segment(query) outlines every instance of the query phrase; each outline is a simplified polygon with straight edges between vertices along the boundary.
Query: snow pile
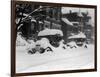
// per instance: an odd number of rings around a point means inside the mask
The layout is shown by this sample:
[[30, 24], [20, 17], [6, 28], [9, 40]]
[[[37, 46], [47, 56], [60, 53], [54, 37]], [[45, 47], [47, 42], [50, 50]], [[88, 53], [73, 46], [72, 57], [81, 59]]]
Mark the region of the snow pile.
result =
[[[85, 69], [89, 68], [93, 68], [94, 67], [93, 63], [94, 65], [94, 46], [92, 45], [91, 44], [88, 48], [88, 49], [83, 48], [69, 49], [68, 48], [66, 49], [65, 50], [60, 47], [56, 48], [53, 49], [53, 52], [48, 52], [41, 54], [35, 53], [37, 54], [31, 55], [26, 54], [27, 50], [25, 50], [21, 48], [16, 48], [16, 72], [18, 73], [33, 72], [42, 71], [40, 72], [47, 71], [63, 70], [71, 70], [83, 68]], [[24, 51], [26, 52], [23, 52]]]
[[23, 46], [27, 45], [27, 44], [26, 40], [22, 37], [20, 33], [18, 33], [17, 36], [16, 42], [16, 46]]
[[76, 46], [76, 43], [74, 41], [70, 41], [72, 42], [67, 43], [67, 45], [74, 46]]
[[28, 42], [26, 46], [26, 50], [29, 50], [35, 47], [36, 44], [35, 43], [33, 40], [27, 40], [27, 42]]
[[69, 39], [76, 38], [86, 38], [85, 34], [81, 32], [79, 34], [68, 37]]
[[38, 36], [42, 36], [53, 35], [60, 34], [58, 35], [63, 36], [63, 34], [61, 30], [54, 29], [50, 29], [46, 28], [46, 29], [39, 32], [38, 35]]
[[36, 44], [36, 45], [40, 45], [40, 47], [44, 48], [48, 48], [46, 47], [50, 46], [49, 40], [46, 38], [42, 38], [42, 39], [37, 41]]

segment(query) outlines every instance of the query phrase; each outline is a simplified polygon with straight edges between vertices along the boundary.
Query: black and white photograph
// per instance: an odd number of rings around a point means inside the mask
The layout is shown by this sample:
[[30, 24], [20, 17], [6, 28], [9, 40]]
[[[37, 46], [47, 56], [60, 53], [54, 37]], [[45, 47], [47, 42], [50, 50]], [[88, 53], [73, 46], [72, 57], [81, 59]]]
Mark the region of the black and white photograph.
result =
[[32, 2], [21, 3], [20, 2], [15, 4], [15, 14], [14, 21], [15, 25], [14, 29], [16, 33], [15, 38], [15, 63], [16, 73], [29, 73], [42, 72], [61, 71], [81, 70], [88, 69], [95, 69], [95, 61], [96, 35], [96, 23], [95, 18], [96, 20], [95, 10], [96, 12], [95, 8], [88, 7], [84, 7], [85, 5], [81, 7], [69, 6], [62, 5], [52, 4], [52, 5], [44, 3], [45, 4]]

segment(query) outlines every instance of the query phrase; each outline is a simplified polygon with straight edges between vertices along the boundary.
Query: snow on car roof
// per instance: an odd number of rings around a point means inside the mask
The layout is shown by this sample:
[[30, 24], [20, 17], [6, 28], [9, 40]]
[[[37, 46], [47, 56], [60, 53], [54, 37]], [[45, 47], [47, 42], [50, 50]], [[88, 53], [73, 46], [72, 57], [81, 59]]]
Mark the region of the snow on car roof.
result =
[[81, 32], [79, 34], [68, 37], [68, 39], [77, 38], [86, 38], [85, 34]]
[[42, 36], [53, 35], [60, 34], [60, 36], [63, 36], [63, 32], [61, 30], [55, 29], [49, 29], [47, 28], [43, 30], [38, 33], [38, 36]]

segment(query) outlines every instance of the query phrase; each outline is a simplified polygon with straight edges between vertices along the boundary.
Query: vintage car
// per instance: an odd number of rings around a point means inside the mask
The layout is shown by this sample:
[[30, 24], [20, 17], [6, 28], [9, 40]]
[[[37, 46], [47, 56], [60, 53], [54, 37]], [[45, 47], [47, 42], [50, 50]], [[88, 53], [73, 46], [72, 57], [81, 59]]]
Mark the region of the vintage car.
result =
[[33, 54], [37, 52], [38, 51], [40, 53], [44, 53], [46, 51], [53, 51], [52, 48], [53, 47], [57, 48], [58, 47], [59, 47], [61, 39], [62, 41], [63, 34], [61, 30], [55, 29], [47, 29], [49, 28], [45, 29], [39, 32], [38, 34], [38, 38], [36, 39], [38, 39], [35, 44], [35, 47], [30, 48], [28, 51], [28, 53]]
[[79, 34], [68, 37], [70, 38], [67, 39], [71, 41], [66, 45], [69, 46], [71, 48], [83, 47], [87, 48], [87, 44], [86, 37], [84, 33], [80, 32]]

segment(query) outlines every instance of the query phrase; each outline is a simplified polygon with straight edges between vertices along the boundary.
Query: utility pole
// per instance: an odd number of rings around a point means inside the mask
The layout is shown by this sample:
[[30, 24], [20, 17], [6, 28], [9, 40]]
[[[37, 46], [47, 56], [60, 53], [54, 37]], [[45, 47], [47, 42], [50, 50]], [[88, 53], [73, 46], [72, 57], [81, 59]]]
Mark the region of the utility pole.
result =
[[80, 31], [83, 32], [83, 24], [82, 17], [84, 16], [82, 16], [80, 8], [79, 9], [79, 15], [78, 13], [79, 17], [80, 20], [79, 21]]

